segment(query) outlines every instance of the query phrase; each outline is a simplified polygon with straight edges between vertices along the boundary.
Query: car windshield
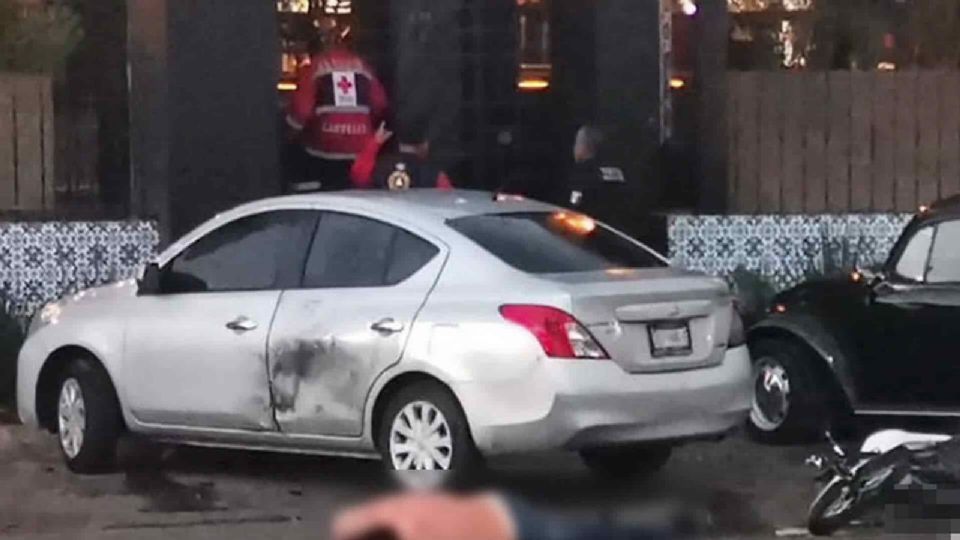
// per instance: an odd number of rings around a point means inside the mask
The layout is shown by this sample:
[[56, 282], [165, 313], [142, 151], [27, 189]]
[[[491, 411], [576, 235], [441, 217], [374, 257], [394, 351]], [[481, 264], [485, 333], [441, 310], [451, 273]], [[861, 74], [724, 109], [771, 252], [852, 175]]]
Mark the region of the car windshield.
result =
[[506, 263], [522, 271], [533, 274], [556, 274], [601, 271], [619, 268], [660, 268], [668, 265], [650, 250], [583, 215], [570, 212], [532, 212], [519, 213], [479, 215], [450, 220], [449, 225]]

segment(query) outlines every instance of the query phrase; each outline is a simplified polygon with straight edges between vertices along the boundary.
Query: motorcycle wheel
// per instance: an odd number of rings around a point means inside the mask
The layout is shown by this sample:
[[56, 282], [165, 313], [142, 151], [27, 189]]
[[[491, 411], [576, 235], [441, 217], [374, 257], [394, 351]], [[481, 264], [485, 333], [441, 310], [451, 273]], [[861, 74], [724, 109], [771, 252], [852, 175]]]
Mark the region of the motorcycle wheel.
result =
[[862, 516], [872, 507], [874, 502], [882, 499], [903, 479], [907, 469], [900, 463], [884, 463], [860, 472], [855, 479], [835, 478], [822, 489], [809, 510], [808, 529], [813, 536], [829, 536]]
[[862, 505], [854, 485], [851, 481], [841, 478], [836, 478], [823, 489], [813, 503], [809, 512], [808, 527], [811, 534], [815, 536], [828, 536], [847, 525], [862, 513]]

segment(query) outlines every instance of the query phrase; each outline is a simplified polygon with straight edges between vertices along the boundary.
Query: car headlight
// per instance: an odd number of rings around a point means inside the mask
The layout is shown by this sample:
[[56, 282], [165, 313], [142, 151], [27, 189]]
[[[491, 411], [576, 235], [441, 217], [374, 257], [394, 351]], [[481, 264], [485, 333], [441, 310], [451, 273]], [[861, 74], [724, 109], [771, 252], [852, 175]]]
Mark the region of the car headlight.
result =
[[737, 309], [732, 309], [732, 316], [730, 334], [728, 340], [728, 348], [735, 348], [740, 347], [746, 344], [746, 331], [742, 316], [740, 314]]
[[32, 334], [46, 326], [57, 323], [62, 312], [62, 308], [60, 304], [55, 302], [46, 305], [32, 318], [29, 330], [29, 334]]

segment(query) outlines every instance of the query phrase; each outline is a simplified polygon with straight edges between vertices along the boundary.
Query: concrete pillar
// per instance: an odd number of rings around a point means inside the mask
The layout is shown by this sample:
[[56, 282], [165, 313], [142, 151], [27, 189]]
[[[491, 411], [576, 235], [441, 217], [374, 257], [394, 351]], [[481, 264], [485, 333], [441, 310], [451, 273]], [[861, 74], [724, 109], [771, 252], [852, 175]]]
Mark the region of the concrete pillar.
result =
[[434, 158], [446, 165], [456, 162], [460, 156], [460, 111], [463, 93], [461, 30], [459, 15], [464, 0], [391, 0], [390, 5], [390, 30], [394, 83], [391, 95], [397, 123], [401, 123], [426, 116], [430, 119], [430, 134]]
[[697, 40], [698, 144], [699, 153], [697, 177], [700, 185], [700, 212], [721, 213], [727, 209], [728, 185], [728, 148], [727, 75], [729, 34], [729, 14], [726, 0], [698, 0], [697, 29]]
[[619, 165], [624, 170], [628, 183], [621, 191], [624, 195], [605, 210], [607, 219], [628, 233], [658, 247], [661, 225], [651, 214], [663, 203], [664, 182], [670, 181], [660, 173], [660, 147], [667, 135], [668, 119], [665, 66], [668, 41], [662, 33], [664, 0], [595, 0], [594, 4], [595, 88], [595, 122], [606, 130], [607, 140], [604, 145], [604, 160]]
[[165, 241], [180, 235], [216, 213], [237, 204], [279, 192], [278, 151], [279, 100], [276, 89], [279, 66], [279, 51], [275, 3], [258, 0], [128, 0], [132, 130], [131, 137], [135, 198], [139, 211], [160, 218]]
[[632, 138], [621, 142], [635, 152], [650, 154], [660, 142], [661, 59], [660, 10], [658, 1], [614, 0], [603, 0], [597, 3], [596, 33], [598, 114], [603, 123], [629, 130]]
[[[74, 0], [73, 6], [81, 16], [84, 36], [78, 49], [71, 57], [58, 92], [57, 105], [77, 111], [83, 111], [92, 106], [97, 118], [98, 130], [97, 174], [99, 182], [99, 198], [106, 210], [104, 217], [115, 218], [127, 217], [130, 211], [130, 190], [128, 87], [126, 70], [127, 54], [126, 33], [127, 25], [126, 0]], [[67, 133], [56, 133], [57, 137], [68, 137]]]
[[138, 217], [156, 219], [160, 225], [162, 244], [169, 242], [170, 218], [169, 191], [168, 187], [170, 130], [168, 111], [168, 29], [166, 0], [128, 0], [128, 61], [130, 122], [131, 194], [132, 213]]

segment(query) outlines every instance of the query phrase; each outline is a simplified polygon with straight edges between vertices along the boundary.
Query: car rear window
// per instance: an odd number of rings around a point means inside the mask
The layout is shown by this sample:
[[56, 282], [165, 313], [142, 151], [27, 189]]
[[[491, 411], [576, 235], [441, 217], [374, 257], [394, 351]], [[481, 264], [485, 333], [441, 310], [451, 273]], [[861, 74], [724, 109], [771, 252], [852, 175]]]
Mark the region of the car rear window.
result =
[[522, 271], [533, 274], [555, 274], [600, 271], [619, 268], [659, 268], [667, 265], [649, 250], [582, 215], [570, 212], [536, 212], [480, 215], [455, 219], [448, 222], [450, 226], [508, 264]]

